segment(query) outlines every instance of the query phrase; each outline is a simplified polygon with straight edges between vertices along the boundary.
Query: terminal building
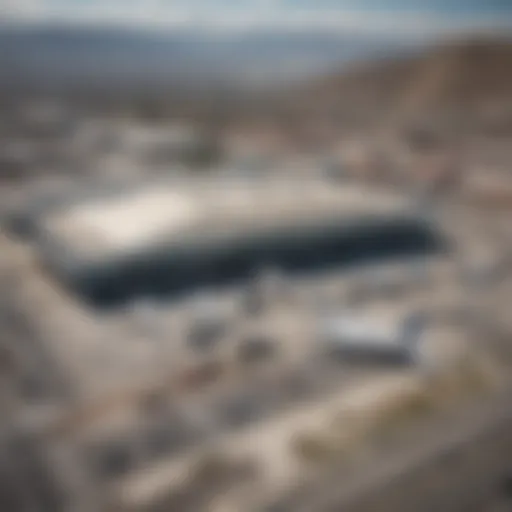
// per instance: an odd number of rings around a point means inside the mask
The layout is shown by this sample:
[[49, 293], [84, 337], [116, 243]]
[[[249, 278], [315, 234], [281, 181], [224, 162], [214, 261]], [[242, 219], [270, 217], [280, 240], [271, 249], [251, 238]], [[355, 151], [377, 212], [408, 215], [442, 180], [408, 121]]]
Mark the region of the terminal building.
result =
[[265, 184], [228, 180], [223, 184], [193, 183], [161, 184], [100, 198], [84, 199], [60, 209], [52, 210], [34, 219], [34, 233], [46, 263], [55, 273], [86, 301], [97, 306], [125, 304], [138, 297], [154, 297], [167, 298], [200, 289], [218, 288], [246, 282], [268, 267], [287, 275], [305, 275], [377, 261], [432, 254], [443, 249], [441, 237], [426, 220], [401, 199], [386, 194], [360, 190], [347, 185], [333, 188], [324, 183], [307, 179], [292, 182], [275, 180]]

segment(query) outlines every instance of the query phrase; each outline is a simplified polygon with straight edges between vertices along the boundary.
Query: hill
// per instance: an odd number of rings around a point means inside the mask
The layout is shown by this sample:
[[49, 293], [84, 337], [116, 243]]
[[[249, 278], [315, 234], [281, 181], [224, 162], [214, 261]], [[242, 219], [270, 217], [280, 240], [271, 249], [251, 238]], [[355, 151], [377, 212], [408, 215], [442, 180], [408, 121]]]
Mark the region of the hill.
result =
[[469, 111], [486, 105], [512, 102], [512, 39], [504, 38], [453, 42], [435, 47], [421, 53], [389, 61], [382, 61], [335, 75], [316, 82], [292, 97], [294, 102], [308, 105], [314, 110], [326, 111], [390, 119], [436, 115], [445, 111]]

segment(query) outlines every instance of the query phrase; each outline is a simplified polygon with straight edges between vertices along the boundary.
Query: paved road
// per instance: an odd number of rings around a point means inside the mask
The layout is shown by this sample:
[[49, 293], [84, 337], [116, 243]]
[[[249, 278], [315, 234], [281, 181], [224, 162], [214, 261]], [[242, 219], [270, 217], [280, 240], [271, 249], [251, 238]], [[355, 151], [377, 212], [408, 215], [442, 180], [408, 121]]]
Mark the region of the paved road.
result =
[[496, 510], [512, 510], [512, 500], [508, 503], [503, 487], [503, 481], [506, 474], [512, 470], [512, 390], [508, 391], [483, 404], [464, 411], [450, 414], [434, 424], [423, 426], [410, 432], [394, 446], [388, 446], [389, 454], [383, 453], [378, 463], [360, 468], [350, 473], [342, 470], [333, 474], [329, 481], [325, 480], [313, 489], [305, 489], [301, 496], [296, 496], [278, 509], [299, 512], [424, 512], [484, 512]]

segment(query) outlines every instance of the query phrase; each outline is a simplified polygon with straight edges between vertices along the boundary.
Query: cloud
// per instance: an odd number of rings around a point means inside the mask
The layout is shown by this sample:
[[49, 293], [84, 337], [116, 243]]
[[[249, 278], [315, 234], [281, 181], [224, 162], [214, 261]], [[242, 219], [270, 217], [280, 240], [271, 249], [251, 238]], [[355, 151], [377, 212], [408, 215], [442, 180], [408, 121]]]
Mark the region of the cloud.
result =
[[273, 29], [278, 30], [319, 30], [339, 32], [354, 32], [390, 36], [399, 35], [418, 38], [428, 38], [468, 32], [483, 32], [512, 31], [512, 17], [494, 15], [456, 16], [443, 15], [440, 11], [421, 12], [417, 10], [364, 10], [353, 6], [358, 4], [347, 0], [330, 7], [313, 8], [311, 3], [306, 7], [295, 6], [282, 0], [68, 0], [0, 0], [0, 14], [2, 18], [22, 22], [53, 22], [91, 24], [110, 24], [159, 28], [174, 27], [188, 27], [212, 31], [228, 31]]
[[3, 19], [7, 18], [20, 19], [36, 17], [44, 17], [48, 6], [48, 4], [42, 0], [0, 0], [0, 17]]

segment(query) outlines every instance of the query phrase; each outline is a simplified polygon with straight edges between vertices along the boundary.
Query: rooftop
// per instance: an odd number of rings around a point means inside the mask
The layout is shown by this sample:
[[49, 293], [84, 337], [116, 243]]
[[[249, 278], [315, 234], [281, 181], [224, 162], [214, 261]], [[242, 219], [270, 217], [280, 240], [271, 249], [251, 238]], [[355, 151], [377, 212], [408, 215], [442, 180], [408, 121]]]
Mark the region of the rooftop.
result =
[[267, 183], [244, 180], [236, 181], [227, 178], [223, 184], [215, 184], [202, 181], [158, 184], [106, 197], [81, 200], [71, 206], [45, 216], [41, 222], [45, 232], [61, 246], [80, 256], [101, 258], [136, 252], [148, 246], [171, 243], [177, 239], [254, 232], [271, 228], [278, 229], [317, 223], [347, 217], [374, 215], [397, 212], [405, 207], [404, 200], [391, 194], [370, 191], [351, 185], [333, 188], [326, 183], [316, 180], [298, 178], [285, 180], [272, 179]]

